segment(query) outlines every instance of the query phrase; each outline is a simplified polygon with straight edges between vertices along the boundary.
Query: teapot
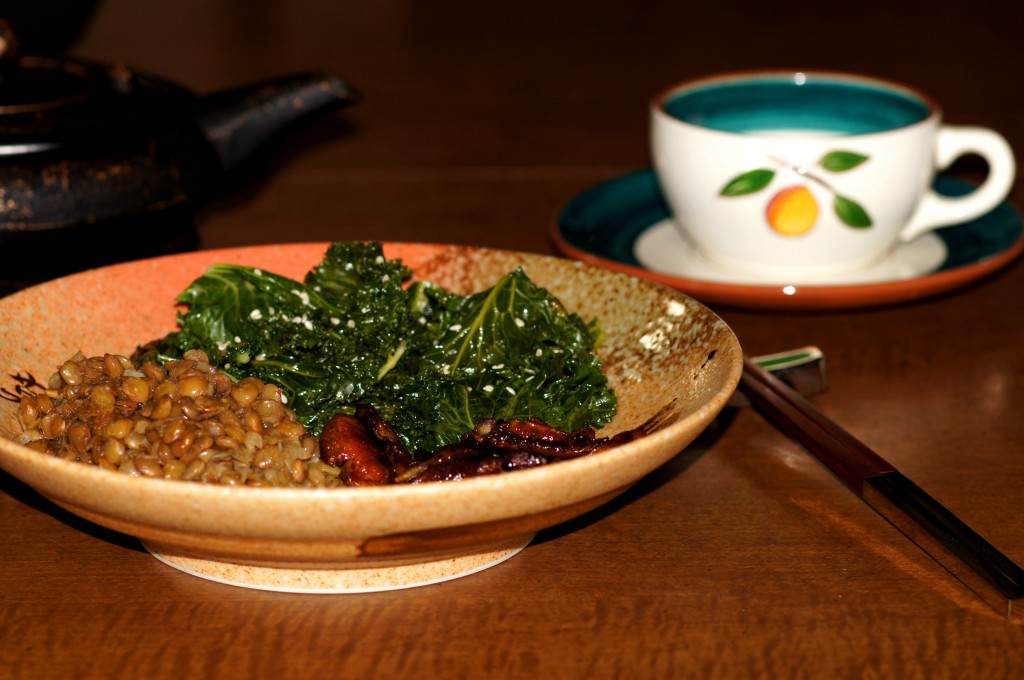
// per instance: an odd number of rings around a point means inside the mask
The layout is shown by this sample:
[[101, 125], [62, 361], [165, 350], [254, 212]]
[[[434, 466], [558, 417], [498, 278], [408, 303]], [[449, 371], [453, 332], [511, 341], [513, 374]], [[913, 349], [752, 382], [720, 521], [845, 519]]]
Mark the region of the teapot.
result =
[[[11, 270], [28, 268], [21, 253], [63, 246], [57, 255], [73, 261], [90, 242], [111, 233], [140, 242], [158, 225], [181, 222], [222, 191], [226, 180], [288, 129], [360, 100], [359, 92], [338, 76], [317, 72], [300, 73], [202, 96], [166, 80], [119, 64], [94, 63], [60, 56], [18, 56], [15, 36], [0, 25], [0, 270], [0, 279], [12, 279]], [[86, 268], [75, 264], [69, 261], [64, 269]]]

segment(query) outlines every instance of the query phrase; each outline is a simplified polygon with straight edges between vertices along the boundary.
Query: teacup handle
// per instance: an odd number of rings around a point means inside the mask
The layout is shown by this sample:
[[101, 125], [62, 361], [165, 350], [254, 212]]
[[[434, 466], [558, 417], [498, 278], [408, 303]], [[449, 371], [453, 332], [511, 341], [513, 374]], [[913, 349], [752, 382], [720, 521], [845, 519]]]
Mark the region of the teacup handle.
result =
[[994, 131], [986, 128], [944, 126], [939, 130], [935, 156], [936, 167], [940, 170], [947, 168], [959, 157], [972, 153], [977, 154], [985, 159], [988, 165], [988, 174], [984, 182], [972, 192], [962, 197], [949, 197], [940, 195], [931, 188], [927, 191], [911, 219], [900, 233], [900, 240], [905, 242], [939, 227], [964, 222], [987, 213], [1005, 199], [1011, 189], [1015, 176], [1015, 160], [1010, 146], [1004, 138]]

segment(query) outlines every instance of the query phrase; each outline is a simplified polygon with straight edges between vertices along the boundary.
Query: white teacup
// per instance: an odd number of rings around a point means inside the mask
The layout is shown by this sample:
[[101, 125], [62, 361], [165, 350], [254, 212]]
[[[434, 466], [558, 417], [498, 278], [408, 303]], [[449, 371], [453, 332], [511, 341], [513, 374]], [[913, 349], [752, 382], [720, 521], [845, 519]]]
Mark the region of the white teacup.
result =
[[[657, 175], [677, 228], [699, 254], [720, 265], [790, 281], [856, 270], [885, 258], [896, 246], [942, 226], [964, 222], [992, 210], [1008, 195], [1015, 177], [1015, 160], [1006, 139], [990, 129], [942, 125], [940, 109], [929, 97], [903, 85], [863, 76], [821, 72], [751, 72], [711, 77], [680, 84], [659, 94], [652, 102], [651, 149]], [[930, 188], [936, 173], [966, 154], [979, 154], [989, 165], [983, 185], [961, 198], [943, 197]]]

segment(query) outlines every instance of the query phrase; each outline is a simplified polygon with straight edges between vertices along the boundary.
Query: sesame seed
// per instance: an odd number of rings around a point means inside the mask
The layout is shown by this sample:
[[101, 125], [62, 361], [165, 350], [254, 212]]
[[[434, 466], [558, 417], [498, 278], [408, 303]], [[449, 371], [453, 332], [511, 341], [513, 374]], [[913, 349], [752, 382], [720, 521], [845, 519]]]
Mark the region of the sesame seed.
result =
[[260, 310], [258, 309], [253, 309], [250, 314], [250, 318], [254, 320], [258, 320], [262, 318], [262, 314]]
[[491, 393], [494, 389], [493, 385], [485, 385], [482, 389], [486, 392]]

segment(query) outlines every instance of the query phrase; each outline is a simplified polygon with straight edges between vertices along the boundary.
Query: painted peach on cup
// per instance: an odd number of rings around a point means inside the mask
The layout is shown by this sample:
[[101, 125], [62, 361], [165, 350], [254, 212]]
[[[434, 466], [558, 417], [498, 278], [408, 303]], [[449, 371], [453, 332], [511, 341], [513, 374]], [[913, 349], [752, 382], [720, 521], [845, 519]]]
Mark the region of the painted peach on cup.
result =
[[[765, 215], [771, 229], [780, 235], [793, 237], [805, 234], [815, 226], [819, 215], [819, 203], [806, 185], [796, 185], [781, 189], [772, 195], [767, 205]], [[873, 222], [866, 210], [857, 202], [843, 195], [820, 175], [777, 157], [772, 157], [771, 161], [780, 168], [800, 175], [807, 180], [815, 182], [833, 196], [833, 208], [840, 221], [847, 226], [856, 229], [864, 229], [872, 226]], [[768, 187], [777, 176], [777, 169], [769, 167], [763, 167], [741, 173], [730, 180], [720, 191], [720, 195], [726, 197], [744, 196], [758, 192]], [[826, 173], [839, 173], [849, 171], [868, 160], [868, 156], [850, 151], [831, 151], [820, 158], [817, 164]]]
[[799, 185], [785, 188], [776, 193], [769, 202], [766, 209], [766, 217], [771, 228], [778, 233], [785, 236], [796, 237], [807, 233], [815, 226], [819, 212], [817, 201], [807, 187]]

